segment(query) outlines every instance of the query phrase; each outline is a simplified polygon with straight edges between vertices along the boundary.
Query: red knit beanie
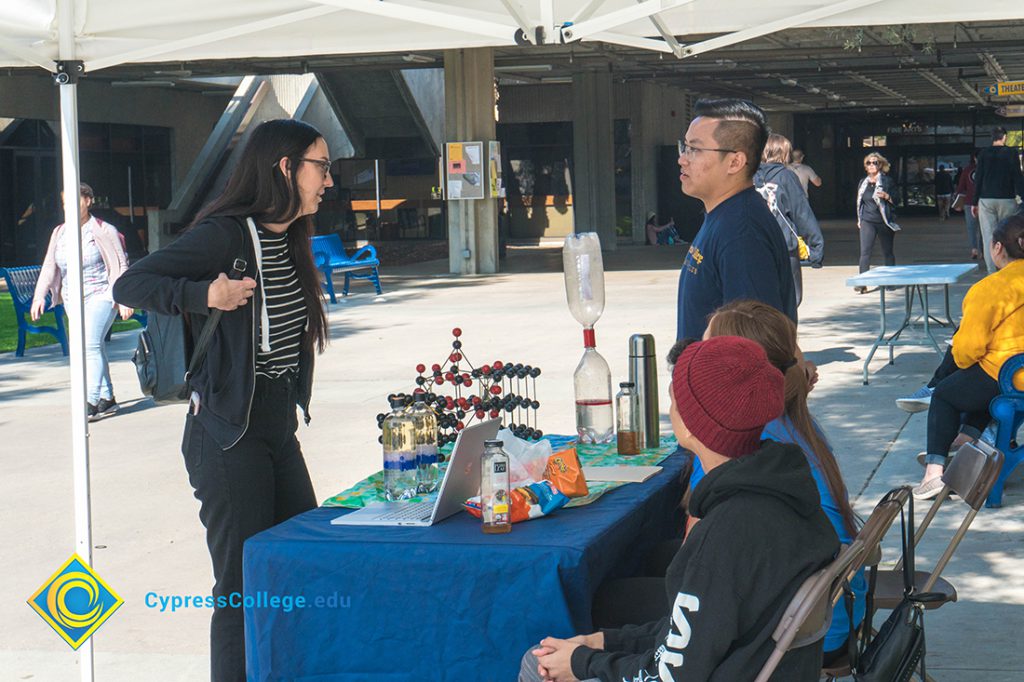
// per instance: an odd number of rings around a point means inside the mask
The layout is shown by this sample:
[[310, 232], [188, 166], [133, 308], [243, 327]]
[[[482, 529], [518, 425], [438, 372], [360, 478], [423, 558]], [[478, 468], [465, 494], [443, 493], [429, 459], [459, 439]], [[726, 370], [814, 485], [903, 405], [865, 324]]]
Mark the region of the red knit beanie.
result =
[[733, 336], [721, 336], [693, 343], [684, 350], [673, 367], [672, 388], [679, 414], [690, 433], [710, 450], [731, 458], [737, 458], [753, 453], [758, 447], [764, 426], [781, 415], [784, 409], [784, 379], [782, 373], [768, 361], [765, 350], [753, 340]]

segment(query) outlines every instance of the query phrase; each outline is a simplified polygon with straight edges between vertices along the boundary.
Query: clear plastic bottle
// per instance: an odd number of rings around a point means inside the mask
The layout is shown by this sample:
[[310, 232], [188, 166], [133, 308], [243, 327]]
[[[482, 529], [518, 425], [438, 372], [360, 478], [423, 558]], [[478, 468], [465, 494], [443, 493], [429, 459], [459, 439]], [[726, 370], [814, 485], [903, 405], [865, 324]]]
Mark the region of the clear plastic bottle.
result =
[[572, 315], [586, 329], [592, 329], [602, 314], [605, 304], [603, 261], [599, 237], [595, 232], [572, 234], [566, 237], [563, 248], [563, 264], [567, 301]]
[[617, 450], [620, 455], [639, 455], [640, 447], [639, 416], [638, 403], [633, 382], [620, 382], [620, 392], [616, 396], [616, 407], [617, 417], [616, 422]]
[[577, 433], [581, 443], [609, 443], [614, 435], [614, 426], [611, 385], [611, 375], [607, 362], [596, 350], [596, 339], [593, 327], [602, 315], [605, 303], [603, 264], [599, 237], [595, 232], [572, 234], [565, 239], [563, 249], [563, 264], [567, 301], [574, 318], [583, 325], [585, 351], [574, 374], [574, 384]]
[[382, 440], [383, 446], [383, 459], [384, 493], [386, 498], [391, 501], [410, 498], [417, 494], [415, 442], [415, 431], [412, 417], [406, 413], [404, 398], [392, 397], [391, 402], [392, 412], [384, 419]]
[[608, 364], [593, 346], [587, 346], [574, 375], [574, 385], [576, 412], [576, 423], [579, 442], [586, 443], [606, 443], [611, 441], [614, 436], [614, 427], [611, 385], [611, 374]]
[[425, 393], [416, 393], [415, 401], [407, 410], [407, 414], [412, 418], [414, 428], [417, 489], [419, 493], [430, 493], [436, 491], [438, 484], [438, 425], [436, 416], [433, 409], [425, 403]]
[[511, 512], [509, 456], [502, 450], [502, 440], [486, 440], [481, 467], [481, 497], [482, 529], [484, 533], [492, 534], [507, 533], [511, 531]]

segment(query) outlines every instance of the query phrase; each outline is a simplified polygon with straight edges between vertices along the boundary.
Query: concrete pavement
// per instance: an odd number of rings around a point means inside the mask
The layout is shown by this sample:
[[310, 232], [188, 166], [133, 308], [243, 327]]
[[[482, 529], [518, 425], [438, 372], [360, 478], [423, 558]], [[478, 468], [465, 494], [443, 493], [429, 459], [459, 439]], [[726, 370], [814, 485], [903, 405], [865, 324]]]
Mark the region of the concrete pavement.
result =
[[[451, 327], [462, 327], [465, 354], [476, 366], [497, 359], [539, 365], [540, 426], [549, 433], [573, 431], [572, 374], [582, 351], [579, 327], [566, 309], [559, 249], [513, 246], [503, 274], [489, 277], [449, 277], [440, 261], [383, 270], [384, 296], [375, 297], [370, 286], [356, 284], [351, 297], [330, 307], [331, 346], [318, 360], [310, 426], [299, 431], [318, 499], [325, 499], [381, 467], [375, 415], [385, 409], [387, 392], [412, 388], [416, 362], [438, 362], [450, 351]], [[213, 583], [204, 538], [179, 451], [183, 407], [157, 407], [141, 399], [130, 358], [136, 334], [124, 332], [111, 341], [112, 374], [122, 413], [90, 426], [94, 568], [125, 600], [125, 605], [94, 635], [97, 680], [201, 681], [207, 676], [208, 611], [159, 612], [144, 605], [146, 592], [204, 594]], [[0, 481], [0, 536], [6, 579], [0, 582], [0, 680], [78, 680], [77, 657], [24, 602], [70, 554], [74, 545], [67, 364], [57, 348], [31, 349], [23, 360], [0, 354], [0, 420], [5, 474]], [[858, 511], [864, 515], [890, 486], [919, 480], [920, 470], [913, 456], [924, 448], [925, 413], [911, 416], [895, 408], [893, 400], [925, 383], [939, 358], [929, 347], [898, 348], [894, 366], [880, 352], [871, 366], [871, 386], [861, 386], [861, 364], [877, 328], [878, 294], [856, 295], [843, 283], [856, 271], [856, 230], [850, 221], [826, 222], [827, 268], [805, 271], [805, 301], [800, 310], [801, 346], [819, 366], [821, 378], [810, 405], [831, 439]], [[927, 615], [929, 670], [939, 680], [1007, 682], [1024, 678], [1024, 653], [1013, 644], [1024, 618], [1024, 483], [1008, 485], [1002, 510], [983, 510], [945, 574], [959, 588], [959, 602]], [[677, 276], [685, 247], [626, 247], [606, 255], [606, 312], [597, 326], [598, 347], [611, 366], [614, 382], [626, 376], [628, 335], [653, 332], [663, 355], [674, 338]], [[907, 220], [896, 244], [898, 262], [964, 262], [962, 218], [945, 222]], [[919, 563], [926, 568], [936, 558], [967, 506], [947, 504], [923, 542]], [[955, 311], [967, 286], [953, 287]], [[662, 366], [661, 387], [668, 386], [667, 367]]]

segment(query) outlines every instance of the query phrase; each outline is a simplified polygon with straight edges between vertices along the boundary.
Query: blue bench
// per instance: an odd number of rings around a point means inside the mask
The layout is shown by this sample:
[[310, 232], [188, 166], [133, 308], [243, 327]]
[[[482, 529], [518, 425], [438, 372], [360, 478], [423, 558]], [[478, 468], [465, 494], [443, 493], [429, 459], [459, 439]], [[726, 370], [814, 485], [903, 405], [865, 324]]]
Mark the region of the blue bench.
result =
[[41, 266], [28, 266], [24, 267], [0, 268], [12, 297], [18, 328], [18, 340], [15, 357], [23, 357], [27, 334], [49, 334], [59, 340], [64, 356], [68, 355], [68, 341], [63, 323], [64, 309], [62, 305], [53, 305], [49, 295], [47, 295], [45, 312], [54, 312], [57, 326], [44, 326], [31, 321], [30, 312], [36, 284], [41, 270]]
[[1015, 389], [1013, 378], [1018, 371], [1024, 370], [1024, 354], [1019, 354], [1007, 360], [1000, 369], [998, 378], [1001, 394], [991, 401], [989, 409], [991, 415], [998, 425], [995, 447], [1004, 454], [1003, 466], [986, 502], [986, 507], [1001, 507], [1004, 484], [1017, 465], [1024, 461], [1024, 447], [1014, 442], [1018, 430], [1024, 421], [1024, 393]]
[[332, 303], [337, 303], [332, 277], [334, 272], [344, 273], [345, 277], [343, 295], [348, 296], [351, 278], [370, 280], [374, 285], [378, 295], [382, 294], [378, 270], [380, 264], [375, 248], [371, 246], [362, 247], [350, 256], [346, 253], [340, 237], [336, 234], [312, 236], [311, 246], [316, 267], [321, 271], [325, 278], [324, 287]]

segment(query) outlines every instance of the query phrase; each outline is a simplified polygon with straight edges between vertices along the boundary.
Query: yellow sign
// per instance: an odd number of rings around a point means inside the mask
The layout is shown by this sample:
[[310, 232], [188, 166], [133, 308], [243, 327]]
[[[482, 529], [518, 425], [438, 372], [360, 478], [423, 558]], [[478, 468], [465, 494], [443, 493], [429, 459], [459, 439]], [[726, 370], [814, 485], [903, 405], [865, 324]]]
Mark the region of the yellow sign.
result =
[[29, 606], [39, 614], [75, 651], [123, 604], [122, 600], [77, 554], [73, 554], [28, 600]]
[[997, 96], [1003, 96], [1024, 95], [1024, 81], [1012, 81], [1008, 82], [997, 82]]

